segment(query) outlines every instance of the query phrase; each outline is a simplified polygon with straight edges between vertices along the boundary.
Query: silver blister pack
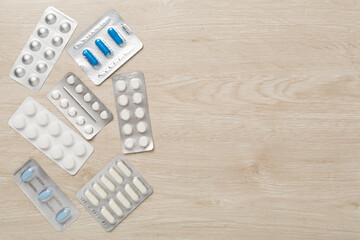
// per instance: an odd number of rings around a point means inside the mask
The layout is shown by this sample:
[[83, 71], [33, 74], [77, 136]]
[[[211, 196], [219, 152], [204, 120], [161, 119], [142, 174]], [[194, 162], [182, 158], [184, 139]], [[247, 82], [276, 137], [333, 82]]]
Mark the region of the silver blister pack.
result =
[[62, 231], [78, 218], [80, 214], [79, 211], [59, 188], [46, 173], [34, 159], [30, 159], [12, 175], [14, 180], [20, 188], [33, 203], [53, 227], [58, 231]]
[[95, 85], [99, 85], [121, 66], [139, 51], [142, 49], [143, 45], [142, 43], [116, 12], [115, 10], [109, 10], [77, 38], [68, 45], [67, 50], [68, 52], [94, 83]]
[[122, 144], [122, 151], [126, 154], [153, 150], [154, 146], [151, 125], [148, 104], [144, 76], [142, 72], [134, 72], [132, 73], [121, 74], [112, 76], [113, 82], [115, 102], [120, 133]]
[[95, 219], [103, 226], [106, 231], [110, 231], [114, 228], [137, 207], [149, 196], [152, 194], [152, 188], [138, 172], [124, 158], [117, 156], [86, 184], [77, 192], [76, 197]]
[[42, 86], [70, 38], [77, 26], [77, 22], [54, 7], [48, 7], [45, 11], [20, 54], [11, 69], [10, 73], [10, 77], [26, 87], [34, 91], [38, 91]]
[[75, 127], [86, 139], [91, 139], [107, 124], [114, 118], [110, 111], [96, 96], [74, 73], [70, 72], [69, 71], [47, 95], [49, 99], [59, 110]]

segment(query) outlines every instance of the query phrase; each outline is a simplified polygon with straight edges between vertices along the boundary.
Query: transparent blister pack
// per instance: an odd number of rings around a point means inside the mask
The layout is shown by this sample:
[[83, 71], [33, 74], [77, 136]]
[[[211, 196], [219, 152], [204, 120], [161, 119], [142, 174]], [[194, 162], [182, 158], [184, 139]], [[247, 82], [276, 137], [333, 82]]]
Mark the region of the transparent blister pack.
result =
[[49, 99], [59, 110], [73, 125], [86, 139], [91, 139], [107, 124], [114, 118], [110, 111], [96, 96], [74, 73], [70, 72], [69, 71], [47, 95]]
[[121, 66], [142, 49], [143, 45], [141, 41], [137, 37], [128, 26], [114, 10], [109, 10], [77, 38], [68, 45], [67, 50], [69, 53], [88, 76], [93, 81], [95, 85], [99, 85]]
[[79, 211], [59, 188], [46, 173], [34, 159], [30, 159], [13, 174], [13, 178], [19, 187], [33, 203], [53, 227], [58, 231], [62, 231], [78, 218], [80, 214]]
[[94, 150], [93, 146], [91, 145], [79, 135], [55, 116], [39, 103], [31, 97], [27, 97], [9, 120], [8, 124], [11, 127], [54, 162], [71, 175], [75, 175], [90, 156]]
[[34, 91], [38, 91], [42, 86], [73, 33], [77, 26], [77, 22], [54, 7], [48, 7], [45, 11], [20, 54], [11, 69], [10, 73], [10, 77], [26, 87]]
[[135, 72], [131, 73], [121, 74], [112, 77], [113, 81], [114, 93], [116, 109], [122, 144], [122, 152], [126, 154], [153, 150], [154, 146], [147, 97], [144, 76], [142, 72]]
[[76, 193], [76, 197], [80, 202], [99, 223], [103, 226], [106, 231], [110, 231], [114, 228], [137, 207], [148, 197], [152, 194], [152, 188], [138, 172], [124, 158], [117, 156]]

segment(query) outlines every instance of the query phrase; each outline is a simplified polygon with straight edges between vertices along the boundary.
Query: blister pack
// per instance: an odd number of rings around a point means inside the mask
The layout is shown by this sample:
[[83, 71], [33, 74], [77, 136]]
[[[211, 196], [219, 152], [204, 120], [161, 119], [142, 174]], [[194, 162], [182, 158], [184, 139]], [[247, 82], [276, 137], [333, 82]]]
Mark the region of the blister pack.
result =
[[95, 85], [99, 85], [115, 71], [139, 51], [143, 47], [142, 43], [121, 18], [116, 12], [115, 10], [109, 10], [76, 39], [70, 43], [67, 49], [68, 52], [94, 83]]
[[38, 91], [41, 87], [51, 71], [56, 62], [77, 26], [77, 22], [54, 7], [48, 7], [45, 11], [26, 44], [10, 71], [10, 77], [26, 87], [34, 91]]
[[76, 197], [96, 220], [103, 226], [106, 231], [110, 231], [114, 228], [150, 195], [152, 194], [152, 188], [145, 180], [124, 158], [117, 156], [86, 184], [77, 192]]
[[86, 139], [91, 139], [107, 124], [114, 118], [110, 111], [95, 95], [73, 72], [68, 72], [48, 94], [48, 98], [59, 110], [75, 127]]
[[142, 72], [134, 72], [132, 73], [120, 74], [112, 77], [113, 81], [114, 93], [121, 139], [122, 143], [122, 152], [126, 154], [153, 150], [154, 146], [149, 112], [147, 98], [144, 76]]
[[46, 173], [34, 159], [30, 159], [12, 175], [14, 180], [20, 188], [49, 222], [57, 231], [62, 231], [78, 218], [80, 214], [79, 210], [71, 202]]
[[71, 175], [75, 175], [92, 153], [94, 149], [89, 143], [76, 133], [69, 127], [61, 121], [53, 114], [31, 97], [27, 97], [21, 105], [9, 120], [8, 124], [17, 132], [42, 152], [49, 158]]

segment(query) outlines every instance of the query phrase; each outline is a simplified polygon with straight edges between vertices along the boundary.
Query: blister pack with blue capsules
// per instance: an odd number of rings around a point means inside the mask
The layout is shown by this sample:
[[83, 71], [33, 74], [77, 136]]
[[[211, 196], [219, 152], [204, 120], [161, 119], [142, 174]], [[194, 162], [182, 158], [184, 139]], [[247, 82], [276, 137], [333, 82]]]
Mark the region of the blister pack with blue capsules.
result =
[[115, 10], [109, 10], [68, 46], [67, 51], [74, 59], [94, 83], [95, 85], [99, 85], [121, 66], [142, 49], [143, 45], [142, 43], [118, 14]]

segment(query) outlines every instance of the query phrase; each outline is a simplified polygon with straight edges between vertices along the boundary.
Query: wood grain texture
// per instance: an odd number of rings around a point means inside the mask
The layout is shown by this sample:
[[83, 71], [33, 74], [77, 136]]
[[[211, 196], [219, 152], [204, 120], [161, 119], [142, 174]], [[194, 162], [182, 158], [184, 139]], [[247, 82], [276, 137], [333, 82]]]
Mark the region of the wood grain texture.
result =
[[[357, 0], [292, 1], [269, 0], [234, 0], [216, 1], [212, 0], [96, 1], [18, 1], [2, 0], [0, 4], [0, 42], [1, 111], [0, 120], [0, 180], [0, 239], [261, 239], [360, 239], [360, 139], [360, 24], [360, 6]], [[122, 73], [142, 70], [145, 75], [155, 146], [155, 151], [125, 156], [153, 187], [154, 194], [110, 233], [106, 233], [75, 198], [75, 192], [116, 155], [122, 154], [116, 118], [90, 142], [95, 148], [95, 152], [76, 176], [68, 175], [7, 125], [7, 121], [26, 96], [32, 96], [66, 123], [70, 125], [58, 110], [46, 99], [46, 93], [69, 71], [74, 71], [115, 114], [115, 108], [110, 79], [95, 87], [69, 55], [64, 51], [39, 93], [33, 93], [7, 77], [11, 67], [45, 9], [50, 4], [77, 20], [79, 25], [72, 38], [76, 37], [107, 10], [114, 7], [143, 42], [145, 48], [115, 73]], [[35, 158], [80, 210], [81, 217], [62, 233], [56, 232], [17, 187], [10, 175], [30, 157]]]

